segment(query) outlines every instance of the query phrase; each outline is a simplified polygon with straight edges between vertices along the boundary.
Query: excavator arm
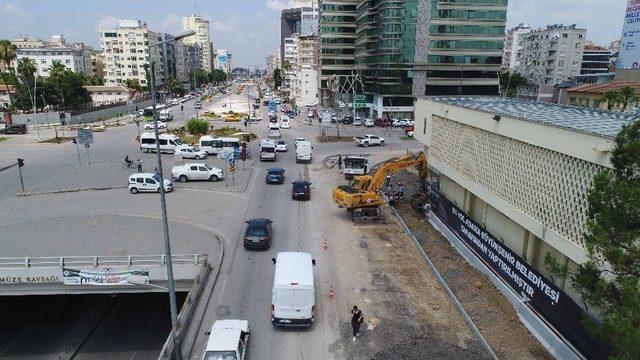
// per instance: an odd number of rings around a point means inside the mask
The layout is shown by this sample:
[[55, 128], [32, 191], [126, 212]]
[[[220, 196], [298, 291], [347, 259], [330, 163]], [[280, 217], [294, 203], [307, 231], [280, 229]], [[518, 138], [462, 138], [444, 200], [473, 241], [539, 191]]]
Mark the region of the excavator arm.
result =
[[421, 152], [418, 154], [410, 154], [400, 158], [386, 162], [379, 167], [369, 184], [367, 191], [374, 192], [378, 192], [383, 184], [388, 173], [395, 173], [401, 170], [413, 167], [415, 167], [419, 170], [420, 179], [425, 179], [426, 175], [427, 163], [425, 153]]

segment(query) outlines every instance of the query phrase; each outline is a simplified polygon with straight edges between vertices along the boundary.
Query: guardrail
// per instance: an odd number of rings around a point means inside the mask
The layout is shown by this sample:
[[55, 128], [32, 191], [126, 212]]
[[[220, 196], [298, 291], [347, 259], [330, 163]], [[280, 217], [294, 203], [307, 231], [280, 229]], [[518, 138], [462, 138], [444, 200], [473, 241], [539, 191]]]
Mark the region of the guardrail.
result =
[[[158, 265], [162, 266], [166, 265], [166, 255], [128, 255], [126, 256], [73, 256], [51, 257], [0, 257], [0, 269], [7, 268], [41, 268], [70, 266], [77, 267], [126, 266]], [[178, 254], [172, 256], [173, 265], [179, 265], [190, 264], [201, 265], [207, 263], [207, 255], [203, 254]]]

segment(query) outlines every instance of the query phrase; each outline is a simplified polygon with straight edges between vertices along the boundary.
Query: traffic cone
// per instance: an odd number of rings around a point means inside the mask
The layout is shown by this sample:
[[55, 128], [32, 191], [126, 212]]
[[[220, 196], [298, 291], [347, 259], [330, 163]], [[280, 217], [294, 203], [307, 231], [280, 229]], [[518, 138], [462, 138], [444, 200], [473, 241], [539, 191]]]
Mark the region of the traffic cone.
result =
[[323, 248], [326, 250], [328, 247], [326, 239], [323, 241]]
[[333, 288], [334, 287], [330, 286], [329, 294], [328, 295], [329, 299], [333, 299], [335, 295], [334, 292]]

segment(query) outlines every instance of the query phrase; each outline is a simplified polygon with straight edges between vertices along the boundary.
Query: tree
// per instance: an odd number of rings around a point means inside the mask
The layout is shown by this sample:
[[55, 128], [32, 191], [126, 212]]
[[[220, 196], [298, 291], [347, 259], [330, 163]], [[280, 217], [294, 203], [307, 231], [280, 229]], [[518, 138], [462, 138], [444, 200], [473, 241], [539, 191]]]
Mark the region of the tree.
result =
[[281, 72], [279, 68], [275, 68], [277, 69], [274, 69], [273, 74], [274, 88], [277, 89], [281, 86], [282, 80]]
[[227, 75], [225, 71], [217, 69], [215, 69], [209, 74], [209, 78], [212, 83], [217, 84], [224, 82], [227, 80]]
[[615, 90], [608, 90], [603, 93], [601, 100], [607, 102], [607, 109], [611, 111], [613, 107], [623, 101], [623, 100], [619, 91]]
[[580, 295], [586, 306], [595, 307], [601, 315], [599, 322], [589, 321], [596, 334], [610, 343], [612, 350], [612, 359], [640, 359], [640, 285], [640, 120], [634, 123], [624, 126], [615, 139], [615, 147], [611, 154], [611, 163], [614, 168], [600, 172], [595, 178], [588, 196], [588, 211], [587, 230], [584, 236], [585, 243], [588, 254], [588, 261], [579, 266], [578, 270], [570, 274], [574, 287]]
[[284, 60], [282, 68], [286, 71], [290, 70], [292, 66], [291, 65], [289, 61], [288, 60]]
[[49, 69], [50, 74], [48, 79], [54, 84], [61, 105], [64, 110], [65, 107], [64, 80], [64, 76], [66, 71], [66, 67], [60, 61], [55, 61]]
[[92, 101], [85, 87], [85, 78], [82, 74], [78, 74], [66, 69], [66, 68], [61, 62], [54, 62], [49, 71], [49, 76], [46, 80], [47, 88], [52, 89], [55, 96], [48, 99], [48, 104], [57, 106], [63, 110], [70, 109], [76, 109]]
[[[15, 73], [11, 69], [11, 63], [15, 60], [17, 52], [17, 47], [8, 40], [0, 40], [0, 61], [3, 61], [4, 66], [7, 71], [1, 73], [3, 82], [5, 84], [9, 84], [7, 80], [8, 75], [13, 78], [13, 84], [17, 84], [15, 77]], [[11, 92], [8, 92], [10, 107], [13, 107], [13, 101]]]
[[193, 135], [198, 135], [207, 133], [209, 129], [209, 123], [203, 120], [198, 119], [194, 118], [192, 118], [187, 121], [186, 126], [187, 130]]
[[95, 74], [84, 78], [86, 87], [87, 86], [104, 86], [104, 79], [101, 75], [97, 74]]
[[525, 77], [518, 73], [510, 71], [502, 72], [499, 75], [500, 88], [503, 96], [510, 97], [516, 97], [517, 93], [517, 89], [521, 86], [528, 85], [528, 81]]
[[619, 90], [620, 97], [622, 105], [622, 111], [625, 111], [627, 107], [630, 103], [637, 103], [639, 99], [639, 98], [636, 93], [635, 89], [629, 86], [625, 86], [620, 89]]
[[208, 82], [209, 80], [209, 74], [203, 69], [196, 69], [192, 71], [191, 70], [190, 77], [191, 81], [195, 83], [193, 84], [197, 87]]
[[185, 92], [185, 90], [182, 85], [179, 81], [173, 77], [169, 77], [165, 82], [165, 85], [167, 89], [171, 91], [171, 93], [175, 96], [184, 96]]
[[[17, 107], [23, 110], [37, 106], [33, 103], [33, 99], [31, 91], [36, 91], [35, 86], [36, 79], [35, 74], [37, 70], [36, 66], [33, 60], [25, 57], [18, 60], [17, 67], [17, 71], [21, 78], [16, 87], [16, 97]], [[25, 89], [26, 91], [26, 102], [25, 99]]]
[[126, 87], [134, 90], [140, 92], [142, 91], [142, 88], [140, 84], [138, 79], [126, 79], [125, 81], [125, 85]]

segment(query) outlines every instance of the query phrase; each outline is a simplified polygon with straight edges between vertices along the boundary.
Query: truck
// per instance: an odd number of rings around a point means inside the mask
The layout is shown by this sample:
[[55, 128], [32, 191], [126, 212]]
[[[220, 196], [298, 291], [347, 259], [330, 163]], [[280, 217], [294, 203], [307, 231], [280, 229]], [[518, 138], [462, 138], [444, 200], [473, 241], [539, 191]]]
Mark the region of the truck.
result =
[[345, 179], [351, 179], [357, 175], [366, 175], [370, 168], [370, 162], [368, 157], [362, 156], [349, 155], [344, 157], [343, 162], [343, 174], [345, 175]]
[[385, 144], [385, 138], [370, 134], [365, 134], [362, 136], [354, 137], [354, 141], [357, 145], [365, 147], [367, 147], [371, 145], [377, 145], [384, 146]]
[[310, 141], [300, 141], [296, 143], [296, 161], [297, 163], [306, 162], [310, 163], [312, 160], [312, 150], [313, 148]]
[[224, 179], [224, 173], [222, 169], [201, 163], [188, 163], [178, 166], [174, 166], [171, 171], [171, 175], [174, 180], [178, 180], [181, 182], [185, 182], [193, 180], [201, 180], [218, 181]]

